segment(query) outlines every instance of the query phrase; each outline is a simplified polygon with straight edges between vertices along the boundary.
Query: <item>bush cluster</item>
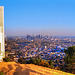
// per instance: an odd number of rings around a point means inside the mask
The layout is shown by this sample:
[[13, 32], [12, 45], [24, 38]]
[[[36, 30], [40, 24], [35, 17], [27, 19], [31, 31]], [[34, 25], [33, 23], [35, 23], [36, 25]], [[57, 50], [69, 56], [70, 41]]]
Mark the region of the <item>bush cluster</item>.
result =
[[3, 57], [3, 61], [8, 62], [10, 62], [10, 58], [9, 57], [5, 57], [4, 59]]
[[6, 75], [4, 73], [0, 71], [0, 75]]

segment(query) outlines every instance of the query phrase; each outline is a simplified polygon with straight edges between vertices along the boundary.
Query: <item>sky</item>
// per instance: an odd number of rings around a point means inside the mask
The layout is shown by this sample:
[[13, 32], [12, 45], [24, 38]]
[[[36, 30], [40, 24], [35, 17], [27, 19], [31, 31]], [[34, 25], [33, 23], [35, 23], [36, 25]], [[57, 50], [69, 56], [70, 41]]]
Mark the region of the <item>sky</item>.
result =
[[36, 35], [39, 34], [43, 35], [56, 36], [75, 36], [75, 0], [0, 0], [0, 6], [4, 6], [4, 18], [5, 34], [7, 36], [24, 36], [28, 34], [29, 34], [33, 35], [32, 34]]

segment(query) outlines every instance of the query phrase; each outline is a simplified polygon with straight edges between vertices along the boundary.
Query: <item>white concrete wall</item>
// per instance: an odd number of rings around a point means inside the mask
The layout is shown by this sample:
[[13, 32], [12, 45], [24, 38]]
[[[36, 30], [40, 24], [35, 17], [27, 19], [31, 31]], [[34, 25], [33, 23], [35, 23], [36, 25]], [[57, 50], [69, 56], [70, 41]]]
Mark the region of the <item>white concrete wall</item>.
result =
[[0, 40], [1, 46], [0, 53], [1, 51], [0, 56], [0, 62], [2, 62], [2, 60], [5, 56], [5, 52], [4, 39], [4, 7], [2, 6], [0, 6]]

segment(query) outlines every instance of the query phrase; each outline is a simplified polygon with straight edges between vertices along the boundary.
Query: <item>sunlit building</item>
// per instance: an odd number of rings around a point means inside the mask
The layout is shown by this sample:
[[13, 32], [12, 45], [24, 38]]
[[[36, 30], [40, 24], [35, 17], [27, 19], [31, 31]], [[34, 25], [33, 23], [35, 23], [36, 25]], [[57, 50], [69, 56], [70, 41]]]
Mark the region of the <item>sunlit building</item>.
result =
[[5, 53], [4, 42], [4, 7], [2, 6], [0, 6], [0, 61], [1, 63], [4, 57], [5, 57]]

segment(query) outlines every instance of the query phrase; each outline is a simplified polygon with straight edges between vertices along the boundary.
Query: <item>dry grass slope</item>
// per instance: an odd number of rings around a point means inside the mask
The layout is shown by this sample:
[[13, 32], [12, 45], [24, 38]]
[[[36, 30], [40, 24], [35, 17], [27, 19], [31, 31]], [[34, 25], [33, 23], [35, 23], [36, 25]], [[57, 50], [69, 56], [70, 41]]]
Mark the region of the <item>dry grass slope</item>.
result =
[[74, 74], [67, 73], [60, 71], [48, 68], [44, 67], [31, 64], [18, 64], [14, 62], [0, 62], [0, 71], [1, 71], [7, 75], [72, 75]]

